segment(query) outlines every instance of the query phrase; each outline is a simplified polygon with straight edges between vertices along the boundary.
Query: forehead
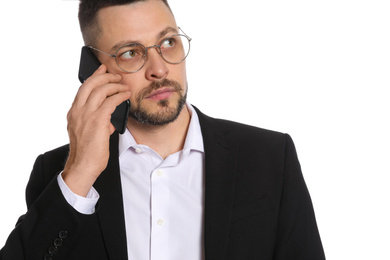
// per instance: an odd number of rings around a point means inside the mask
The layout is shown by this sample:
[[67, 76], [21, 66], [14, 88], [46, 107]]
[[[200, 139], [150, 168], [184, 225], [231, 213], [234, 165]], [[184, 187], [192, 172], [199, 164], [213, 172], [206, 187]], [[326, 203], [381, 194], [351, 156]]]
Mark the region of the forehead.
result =
[[147, 1], [124, 5], [107, 7], [100, 10], [98, 16], [99, 26], [101, 30], [101, 36], [99, 40], [99, 47], [107, 49], [110, 48], [120, 41], [130, 41], [147, 42], [152, 41], [151, 45], [154, 44], [155, 38], [159, 33], [168, 27], [178, 28], [173, 15], [168, 7], [160, 0], [150, 0]]

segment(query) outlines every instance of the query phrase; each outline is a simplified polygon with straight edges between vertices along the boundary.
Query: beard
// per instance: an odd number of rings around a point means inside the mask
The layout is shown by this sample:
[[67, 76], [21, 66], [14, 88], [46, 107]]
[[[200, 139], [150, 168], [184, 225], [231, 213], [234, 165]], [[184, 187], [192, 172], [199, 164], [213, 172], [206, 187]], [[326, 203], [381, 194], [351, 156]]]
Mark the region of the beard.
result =
[[[161, 81], [156, 81], [152, 82], [149, 86], [140, 92], [136, 97], [137, 104], [135, 106], [131, 105], [129, 116], [139, 123], [146, 125], [156, 126], [160, 126], [168, 124], [176, 120], [180, 114], [186, 102], [188, 87], [186, 92], [183, 95], [183, 88], [181, 84], [176, 81], [165, 79]], [[167, 99], [160, 100], [157, 104], [158, 108], [157, 112], [153, 113], [149, 111], [142, 104], [142, 100], [154, 91], [163, 87], [169, 87], [173, 88], [175, 92], [179, 95], [178, 99], [171, 101]]]

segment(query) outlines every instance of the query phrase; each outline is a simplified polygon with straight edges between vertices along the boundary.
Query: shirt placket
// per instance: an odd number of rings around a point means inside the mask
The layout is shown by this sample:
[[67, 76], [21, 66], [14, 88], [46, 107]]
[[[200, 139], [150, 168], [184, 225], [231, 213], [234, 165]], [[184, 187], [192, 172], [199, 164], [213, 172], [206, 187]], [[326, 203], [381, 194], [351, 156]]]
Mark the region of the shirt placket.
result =
[[170, 193], [169, 190], [168, 179], [169, 177], [167, 173], [168, 168], [165, 168], [160, 166], [155, 169], [151, 174], [151, 259], [168, 259], [169, 255], [169, 246], [167, 242], [169, 241], [169, 234], [170, 236], [169, 228], [172, 223], [170, 223], [168, 214], [169, 208]]

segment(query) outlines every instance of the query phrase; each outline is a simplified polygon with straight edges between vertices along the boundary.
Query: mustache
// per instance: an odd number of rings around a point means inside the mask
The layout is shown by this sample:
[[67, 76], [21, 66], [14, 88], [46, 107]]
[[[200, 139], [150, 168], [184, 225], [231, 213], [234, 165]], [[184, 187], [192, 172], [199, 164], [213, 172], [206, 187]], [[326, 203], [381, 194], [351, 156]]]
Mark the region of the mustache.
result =
[[176, 81], [167, 79], [163, 79], [159, 81], [154, 81], [152, 82], [144, 89], [138, 94], [137, 101], [139, 103], [147, 96], [151, 94], [152, 92], [164, 87], [170, 87], [174, 89], [174, 90], [178, 92], [182, 91], [183, 88], [182, 88], [181, 84]]

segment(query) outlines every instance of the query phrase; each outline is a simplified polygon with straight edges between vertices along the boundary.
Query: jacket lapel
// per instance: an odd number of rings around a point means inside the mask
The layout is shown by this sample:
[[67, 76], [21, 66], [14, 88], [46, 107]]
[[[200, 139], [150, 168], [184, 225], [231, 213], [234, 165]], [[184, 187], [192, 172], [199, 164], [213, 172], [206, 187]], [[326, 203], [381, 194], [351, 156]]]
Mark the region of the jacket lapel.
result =
[[206, 259], [227, 259], [227, 250], [233, 201], [236, 167], [236, 142], [228, 137], [229, 129], [222, 129], [215, 119], [210, 118], [201, 113], [197, 108], [195, 108], [199, 116], [205, 151], [205, 216], [204, 237], [205, 253]]
[[[127, 243], [125, 230], [125, 226], [122, 191], [119, 168], [118, 149], [118, 133], [115, 132], [110, 139], [110, 155], [107, 167], [99, 177], [94, 185], [100, 196], [98, 204], [96, 207], [96, 211], [109, 257], [109, 259], [127, 259], [128, 256], [127, 251]], [[101, 208], [105, 210], [98, 210]]]
[[[233, 201], [236, 166], [236, 142], [228, 137], [229, 129], [221, 129], [221, 127], [215, 120], [203, 114], [194, 106], [199, 118], [203, 138], [205, 153], [205, 208], [204, 239], [205, 253], [206, 259], [226, 259], [229, 232]], [[111, 137], [110, 142], [110, 157], [107, 167], [99, 177], [94, 185], [100, 196], [96, 211], [109, 257], [109, 259], [127, 259], [127, 243], [125, 229], [123, 202], [118, 155], [118, 134], [114, 133]], [[98, 210], [103, 207], [105, 210]]]

